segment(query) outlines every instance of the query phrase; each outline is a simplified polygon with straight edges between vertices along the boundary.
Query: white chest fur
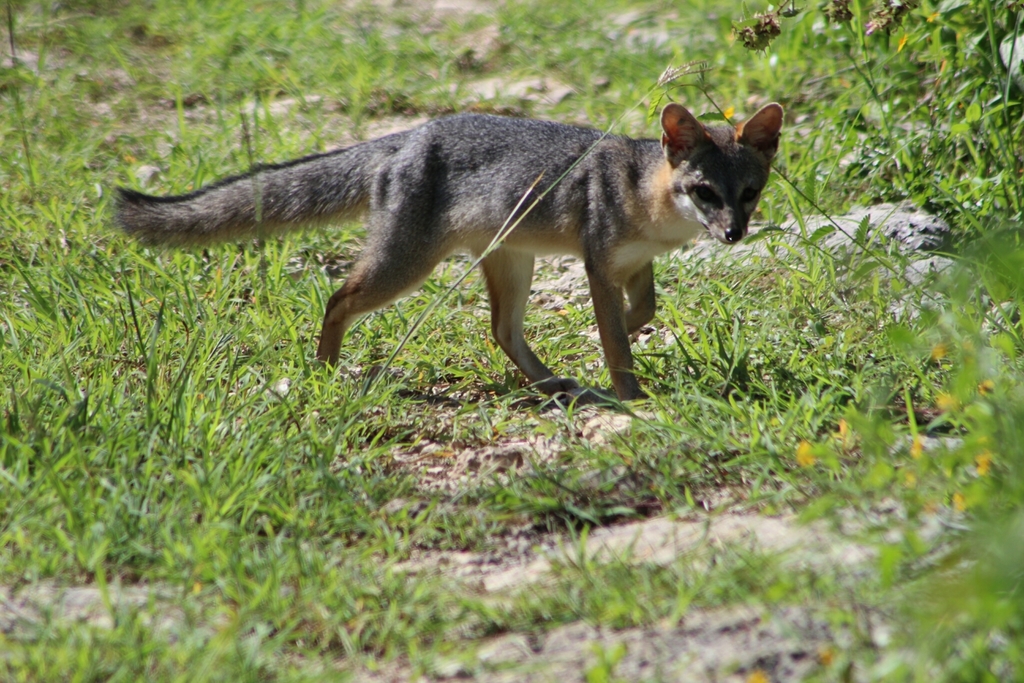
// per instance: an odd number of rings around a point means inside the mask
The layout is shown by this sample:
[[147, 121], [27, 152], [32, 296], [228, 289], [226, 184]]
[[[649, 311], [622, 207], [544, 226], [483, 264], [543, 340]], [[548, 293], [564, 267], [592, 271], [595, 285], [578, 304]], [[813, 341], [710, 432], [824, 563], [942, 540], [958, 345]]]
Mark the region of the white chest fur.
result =
[[673, 196], [666, 204], [661, 204], [666, 210], [655, 213], [647, 224], [629, 239], [624, 241], [613, 249], [611, 256], [611, 266], [616, 278], [622, 281], [652, 260], [655, 256], [680, 247], [696, 238], [705, 230], [700, 213], [686, 194]]
[[691, 241], [705, 230], [699, 222], [682, 220], [656, 226], [640, 235], [638, 239], [626, 241], [614, 248], [611, 257], [611, 267], [616, 279], [623, 281], [652, 260], [656, 256], [680, 247]]

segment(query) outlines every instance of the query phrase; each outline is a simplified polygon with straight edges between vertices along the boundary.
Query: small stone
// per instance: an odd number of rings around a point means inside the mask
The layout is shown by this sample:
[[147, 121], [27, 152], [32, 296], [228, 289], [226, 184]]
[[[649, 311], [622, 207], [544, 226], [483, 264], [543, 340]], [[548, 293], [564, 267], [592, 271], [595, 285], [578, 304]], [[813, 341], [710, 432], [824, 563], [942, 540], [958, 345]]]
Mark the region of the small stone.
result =
[[1003, 63], [1006, 67], [1018, 89], [1024, 91], [1024, 35], [1019, 35], [1015, 39], [1013, 35], [1007, 35], [1000, 45], [999, 50], [1000, 56]]
[[381, 508], [381, 512], [386, 515], [389, 516], [395, 515], [402, 511], [410, 502], [404, 498], [395, 498], [390, 501]]
[[547, 559], [540, 558], [523, 567], [517, 567], [486, 576], [483, 580], [484, 589], [489, 592], [495, 592], [524, 586], [542, 580], [552, 565]]
[[159, 175], [161, 171], [158, 167], [151, 165], [143, 165], [136, 169], [134, 174], [141, 187], [148, 187]]
[[483, 664], [493, 665], [519, 662], [525, 660], [533, 653], [528, 638], [521, 634], [508, 634], [508, 635], [494, 639], [481, 646], [477, 653], [478, 661]]
[[587, 420], [582, 429], [582, 437], [586, 440], [598, 445], [609, 443], [616, 435], [627, 436], [631, 428], [633, 418], [629, 415], [601, 413]]
[[292, 381], [290, 378], [284, 377], [277, 382], [270, 388], [271, 392], [280, 398], [284, 398], [289, 392]]
[[444, 678], [456, 678], [471, 675], [472, 671], [467, 666], [464, 662], [454, 659], [447, 658], [434, 661], [433, 672], [437, 677]]

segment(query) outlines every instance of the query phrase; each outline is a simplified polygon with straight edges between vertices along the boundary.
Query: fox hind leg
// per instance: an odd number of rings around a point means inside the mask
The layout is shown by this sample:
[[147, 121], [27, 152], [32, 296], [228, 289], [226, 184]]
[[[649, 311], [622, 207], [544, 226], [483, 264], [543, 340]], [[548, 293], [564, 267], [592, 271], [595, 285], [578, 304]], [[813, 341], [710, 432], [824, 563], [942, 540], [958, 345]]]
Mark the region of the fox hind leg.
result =
[[440, 244], [431, 245], [429, 240], [418, 240], [403, 234], [397, 229], [379, 231], [375, 236], [371, 230], [371, 238], [344, 285], [331, 296], [326, 307], [316, 359], [329, 365], [337, 364], [342, 339], [353, 322], [361, 315], [379, 309], [418, 287], [430, 274], [446, 253]]

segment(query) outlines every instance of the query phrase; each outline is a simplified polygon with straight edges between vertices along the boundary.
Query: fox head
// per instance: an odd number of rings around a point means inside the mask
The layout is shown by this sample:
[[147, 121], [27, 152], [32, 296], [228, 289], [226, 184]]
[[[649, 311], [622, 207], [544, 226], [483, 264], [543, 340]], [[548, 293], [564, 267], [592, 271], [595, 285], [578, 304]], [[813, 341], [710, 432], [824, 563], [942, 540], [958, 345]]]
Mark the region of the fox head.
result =
[[747, 120], [733, 127], [728, 125], [704, 126], [685, 107], [671, 102], [661, 111], [662, 145], [668, 163], [672, 169], [671, 199], [679, 214], [700, 222], [717, 239], [730, 245], [738, 242], [746, 235], [750, 216], [756, 208], [762, 190], [768, 180], [770, 163], [777, 150], [780, 131], [783, 121], [783, 109], [777, 102], [766, 105]]

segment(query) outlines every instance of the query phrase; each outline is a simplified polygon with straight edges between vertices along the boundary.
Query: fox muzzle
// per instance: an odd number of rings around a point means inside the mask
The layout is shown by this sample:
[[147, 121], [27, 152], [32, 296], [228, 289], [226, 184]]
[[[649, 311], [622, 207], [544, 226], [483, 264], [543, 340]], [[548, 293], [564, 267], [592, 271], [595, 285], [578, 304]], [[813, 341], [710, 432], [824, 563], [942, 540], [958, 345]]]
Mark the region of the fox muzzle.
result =
[[733, 244], [739, 242], [745, 236], [746, 230], [741, 227], [735, 227], [728, 230], [724, 233], [724, 240], [726, 243]]

